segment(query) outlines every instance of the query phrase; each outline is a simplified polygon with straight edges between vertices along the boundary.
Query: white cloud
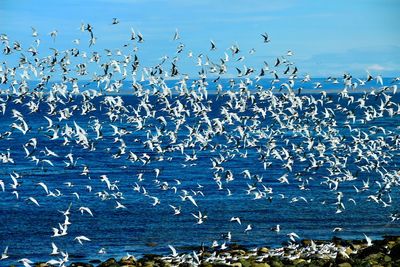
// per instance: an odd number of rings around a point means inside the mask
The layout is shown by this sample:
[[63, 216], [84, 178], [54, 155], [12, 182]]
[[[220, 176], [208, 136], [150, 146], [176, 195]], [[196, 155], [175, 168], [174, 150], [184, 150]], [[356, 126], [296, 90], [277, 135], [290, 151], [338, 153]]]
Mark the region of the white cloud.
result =
[[366, 68], [370, 71], [382, 71], [387, 69], [383, 66], [378, 64], [374, 64], [369, 66]]

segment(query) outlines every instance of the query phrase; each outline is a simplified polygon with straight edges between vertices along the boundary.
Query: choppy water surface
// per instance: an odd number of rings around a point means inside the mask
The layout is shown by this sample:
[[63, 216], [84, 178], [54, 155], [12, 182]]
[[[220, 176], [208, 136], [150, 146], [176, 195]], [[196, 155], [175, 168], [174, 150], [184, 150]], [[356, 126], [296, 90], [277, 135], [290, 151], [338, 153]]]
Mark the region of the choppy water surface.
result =
[[[348, 95], [336, 91], [325, 95], [318, 93], [289, 94], [284, 90], [254, 89], [251, 93], [237, 88], [226, 94], [209, 94], [207, 100], [201, 92], [164, 96], [160, 93], [101, 96], [84, 99], [80, 96], [64, 97], [60, 94], [54, 94], [55, 100], [44, 94], [42, 99], [28, 95], [21, 98], [1, 96], [6, 107], [0, 121], [0, 151], [6, 159], [9, 152], [13, 162], [1, 162], [0, 177], [5, 186], [4, 192], [0, 191], [0, 251], [9, 246], [9, 258], [4, 264], [26, 257], [34, 261], [50, 259], [51, 242], [70, 254], [70, 259], [102, 259], [126, 254], [169, 253], [168, 244], [174, 245], [178, 251], [190, 251], [192, 246], [209, 245], [216, 239], [220, 244], [234, 242], [250, 246], [277, 246], [288, 240], [287, 233], [296, 232], [301, 238], [328, 239], [335, 235], [345, 238], [363, 238], [363, 233], [375, 238], [387, 234], [400, 234], [399, 221], [391, 219], [399, 212], [399, 152], [400, 140], [399, 97], [390, 91], [371, 93], [352, 92]], [[66, 222], [63, 212], [71, 205], [67, 235], [53, 238], [53, 229]], [[11, 125], [22, 123], [15, 111], [19, 112], [30, 128], [25, 134]], [[81, 245], [74, 238], [83, 235], [92, 240]], [[199, 225], [195, 216], [199, 211], [208, 218]], [[79, 140], [79, 127], [85, 131], [87, 142]], [[128, 134], [116, 134], [111, 125], [126, 130]], [[79, 207], [89, 207], [94, 216], [79, 211]], [[36, 111], [31, 113], [29, 102], [40, 105]], [[170, 205], [181, 208], [181, 215], [175, 215]], [[102, 137], [95, 131], [96, 119], [101, 128]], [[183, 202], [184, 195], [190, 196], [196, 201], [197, 207], [187, 198]], [[240, 217], [242, 224], [229, 221], [233, 217]], [[43, 182], [51, 193], [50, 197], [39, 183]], [[270, 230], [278, 224], [282, 230], [278, 233]], [[229, 232], [233, 235], [231, 242], [223, 237]], [[69, 118], [62, 118], [65, 110], [72, 113]], [[119, 201], [127, 209], [115, 209]], [[73, 155], [73, 165], [69, 164], [68, 154]], [[40, 206], [35, 205], [28, 197], [34, 197]], [[46, 148], [58, 155], [46, 155]], [[288, 183], [278, 181], [282, 176], [287, 178]], [[339, 232], [331, 232], [336, 227], [344, 228]], [[91, 109], [82, 113], [84, 104]], [[103, 247], [107, 254], [97, 253]], [[51, 126], [44, 116], [54, 121]], [[36, 138], [37, 144], [33, 145], [31, 138]], [[244, 232], [250, 223], [252, 230]], [[156, 197], [160, 202], [153, 206]], [[16, 186], [11, 176], [16, 176]], [[111, 185], [104, 181], [104, 174]]]

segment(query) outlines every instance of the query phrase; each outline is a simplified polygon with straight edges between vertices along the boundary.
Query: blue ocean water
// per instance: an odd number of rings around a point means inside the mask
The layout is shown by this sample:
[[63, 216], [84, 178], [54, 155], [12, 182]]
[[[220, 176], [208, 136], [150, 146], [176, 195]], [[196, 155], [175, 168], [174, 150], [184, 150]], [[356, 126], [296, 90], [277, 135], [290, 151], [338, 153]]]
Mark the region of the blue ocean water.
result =
[[[224, 124], [224, 131], [235, 137], [228, 140], [225, 133], [215, 134], [207, 147], [196, 141], [181, 153], [178, 144], [189, 144], [194, 139], [186, 125], [204, 130], [206, 124], [195, 112], [196, 105], [185, 95], [171, 97], [171, 105], [177, 105], [177, 99], [190, 111], [177, 134], [175, 143], [169, 136], [156, 137], [158, 132], [173, 131], [177, 126], [156, 96], [150, 95], [148, 102], [156, 113], [155, 118], [148, 118], [142, 130], [138, 129], [132, 109], [137, 110], [142, 99], [129, 93], [132, 89], [126, 86], [119, 97], [127, 110], [111, 110], [118, 115], [112, 123], [107, 114], [110, 110], [106, 96], [95, 97], [91, 101], [96, 109], [83, 115], [81, 111], [82, 97], [78, 96], [65, 100], [54, 115], [49, 115], [50, 106], [42, 100], [37, 112], [31, 113], [27, 105], [28, 97], [19, 102], [9, 98], [5, 112], [0, 121], [0, 153], [10, 154], [14, 162], [1, 163], [0, 178], [5, 184], [5, 191], [0, 193], [0, 250], [8, 246], [9, 258], [1, 264], [15, 263], [19, 258], [28, 258], [34, 261], [49, 261], [52, 241], [63, 251], [68, 251], [71, 260], [103, 259], [131, 254], [138, 256], [148, 253], [169, 253], [168, 243], [177, 248], [178, 252], [189, 251], [194, 247], [203, 245], [210, 246], [215, 239], [221, 244], [227, 240], [223, 236], [231, 231], [232, 242], [250, 246], [278, 246], [288, 241], [288, 233], [295, 232], [303, 239], [330, 239], [334, 236], [359, 240], [365, 234], [375, 239], [383, 235], [400, 234], [400, 222], [391, 220], [390, 215], [399, 212], [399, 189], [394, 185], [390, 192], [391, 202], [386, 208], [367, 197], [376, 194], [382, 183], [379, 173], [362, 171], [359, 166], [381, 163], [377, 170], [395, 174], [399, 168], [399, 115], [377, 117], [364, 123], [358, 119], [366, 116], [365, 110], [359, 108], [357, 100], [365, 96], [362, 88], [348, 93], [356, 99], [351, 103], [337, 95], [344, 85], [322, 84], [327, 87], [327, 102], [314, 105], [305, 100], [303, 109], [298, 109], [300, 120], [296, 121], [299, 126], [310, 123], [309, 131], [316, 144], [302, 156], [309, 158], [303, 161], [292, 152], [294, 162], [292, 171], [282, 167], [282, 162], [271, 154], [265, 155], [266, 149], [275, 146], [280, 154], [284, 154], [284, 148], [290, 152], [297, 146], [305, 148], [307, 139], [294, 129], [283, 129], [270, 113], [263, 119], [259, 113], [258, 124], [254, 122], [254, 105], [267, 110], [271, 105], [269, 99], [261, 99], [254, 88], [254, 103], [249, 102], [246, 110], [230, 110], [243, 117], [248, 117], [247, 124], [255, 130], [246, 132], [249, 139], [254, 138], [260, 141], [254, 146], [246, 145], [239, 132], [240, 123]], [[315, 121], [307, 120], [305, 112], [317, 107], [316, 116], [321, 123], [322, 132], [329, 131], [322, 122], [332, 120], [325, 117], [325, 108], [336, 110], [338, 104], [348, 109], [335, 112], [335, 134], [341, 143], [333, 150], [330, 139], [324, 139], [315, 128], [320, 126]], [[385, 162], [368, 154], [373, 147], [359, 146], [361, 152], [348, 149], [355, 145], [357, 133], [354, 129], [367, 133], [371, 142], [382, 139], [390, 145], [379, 151], [386, 155]], [[210, 121], [224, 117], [220, 110], [229, 99], [230, 95], [216, 95], [212, 89], [204, 102]], [[67, 125], [75, 129], [74, 123], [86, 130], [89, 138], [93, 143], [92, 149], [81, 147], [73, 134], [67, 146], [61, 134]], [[316, 168], [310, 167], [309, 153], [317, 160], [327, 157], [331, 160], [337, 159], [342, 174], [334, 175], [327, 170], [332, 167], [327, 162]], [[50, 159], [54, 167], [45, 162], [36, 163], [27, 158], [23, 147], [32, 138], [37, 138], [37, 148], [33, 153], [39, 160]], [[52, 238], [52, 228], [64, 223], [65, 217], [60, 211], [66, 211], [70, 205], [68, 235]], [[12, 110], [19, 110], [31, 129], [25, 134], [11, 127], [16, 120]], [[215, 181], [215, 170], [211, 169], [213, 157], [227, 159], [220, 165], [225, 169], [216, 174], [222, 177], [222, 190]], [[341, 182], [337, 191], [325, 184], [326, 178], [341, 179], [346, 171], [356, 178], [350, 181]], [[121, 143], [110, 124], [131, 132], [120, 137], [124, 140], [126, 154], [118, 155]], [[316, 99], [321, 98], [320, 89], [314, 89], [312, 84], [304, 84], [302, 95]], [[52, 139], [45, 116], [50, 117], [60, 130], [60, 137]], [[384, 96], [377, 94], [366, 98], [366, 104], [378, 109]], [[262, 199], [255, 199], [254, 191], [263, 190], [263, 186], [272, 188], [272, 192]], [[76, 109], [68, 120], [58, 120], [60, 109]], [[342, 192], [345, 209], [340, 213], [336, 213], [338, 191]], [[93, 128], [96, 118], [102, 126], [103, 139], [97, 139]], [[51, 192], [61, 192], [59, 197], [48, 196], [38, 182], [44, 182]], [[166, 151], [158, 152], [145, 142], [154, 139]], [[130, 151], [146, 161], [148, 154], [149, 162], [145, 164], [140, 160], [133, 162], [127, 158]], [[11, 175], [21, 175], [17, 189], [11, 188]], [[190, 200], [182, 201], [183, 189], [196, 200], [197, 208]], [[208, 216], [204, 223], [198, 225], [195, 216], [200, 212]], [[244, 177], [243, 170], [248, 170], [252, 176], [262, 177], [262, 182]], [[348, 112], [354, 113], [357, 119], [350, 123], [352, 130], [346, 124]], [[92, 240], [81, 245], [74, 238], [83, 235]], [[149, 195], [157, 197], [161, 203], [154, 206], [152, 198], [143, 194], [143, 186]], [[327, 147], [323, 158], [316, 147], [319, 142]], [[76, 161], [75, 166], [66, 166], [70, 152]], [[110, 189], [100, 178], [105, 174], [113, 185]], [[90, 208], [94, 216], [78, 211], [81, 206]], [[169, 204], [181, 208], [181, 215], [175, 215]], [[280, 183], [277, 179], [286, 174], [290, 184]], [[278, 86], [273, 93], [278, 97], [284, 97], [285, 91], [280, 91]], [[360, 189], [369, 180], [369, 189], [357, 193], [355, 187]], [[259, 157], [264, 157], [271, 164], [265, 169]], [[59, 156], [45, 156], [45, 148], [55, 152]], [[399, 104], [400, 96], [396, 93], [390, 101]], [[269, 230], [278, 224], [282, 227], [279, 233]], [[358, 157], [363, 154], [371, 160], [368, 164]], [[229, 221], [233, 217], [240, 217], [242, 224]], [[116, 200], [127, 208], [116, 210]], [[35, 197], [40, 207], [29, 201], [28, 197]], [[375, 130], [372, 126], [383, 127], [386, 132]], [[89, 173], [83, 176], [84, 165], [88, 167]], [[276, 129], [282, 133], [267, 137]], [[166, 126], [160, 121], [159, 116], [166, 118]], [[339, 232], [331, 232], [336, 227], [344, 228]], [[194, 155], [198, 158], [192, 161], [185, 160]], [[249, 223], [252, 227], [251, 231], [244, 231]], [[107, 254], [97, 253], [103, 247]], [[230, 175], [227, 170], [231, 171], [234, 179], [227, 179]], [[136, 185], [140, 186], [140, 192], [133, 190]], [[258, 188], [248, 194], [248, 188]], [[138, 115], [144, 115], [145, 111], [141, 109]], [[18, 191], [18, 198], [13, 191]]]

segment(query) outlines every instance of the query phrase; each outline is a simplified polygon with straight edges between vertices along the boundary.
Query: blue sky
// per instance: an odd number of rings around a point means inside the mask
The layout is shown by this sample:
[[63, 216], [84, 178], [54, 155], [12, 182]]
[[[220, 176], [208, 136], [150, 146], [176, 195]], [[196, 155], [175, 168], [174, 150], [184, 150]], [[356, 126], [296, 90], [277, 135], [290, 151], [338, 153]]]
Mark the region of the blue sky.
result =
[[[11, 41], [18, 39], [26, 50], [33, 42], [31, 35], [31, 25], [38, 30], [41, 41], [41, 55], [51, 54], [49, 47], [55, 47], [61, 50], [73, 47], [72, 40], [79, 38], [81, 42], [80, 48], [88, 50], [88, 34], [79, 32], [79, 27], [82, 22], [91, 24], [98, 39], [94, 49], [100, 51], [104, 48], [115, 49], [129, 42], [131, 27], [143, 34], [145, 41], [140, 47], [140, 59], [146, 64], [153, 64], [164, 55], [174, 56], [179, 41], [186, 44], [180, 68], [190, 74], [196, 71], [195, 59], [187, 59], [186, 54], [192, 50], [194, 55], [205, 53], [216, 59], [221, 58], [231, 45], [238, 44], [246, 58], [241, 64], [259, 68], [264, 60], [273, 66], [276, 56], [285, 55], [289, 49], [294, 53], [291, 59], [298, 66], [300, 74], [308, 73], [315, 77], [338, 76], [346, 72], [361, 76], [366, 75], [366, 69], [375, 74], [381, 74], [385, 76], [400, 76], [400, 32], [399, 28], [400, 0], [312, 1], [302, 0], [280, 1], [262, 1], [248, 0], [244, 1], [212, 0], [197, 1], [173, 0], [75, 0], [63, 1], [45, 0], [41, 1], [15, 0], [2, 0], [0, 7], [0, 33], [6, 33]], [[268, 32], [271, 39], [270, 43], [264, 45], [260, 33]], [[59, 32], [55, 42], [47, 34], [56, 28]], [[180, 32], [181, 40], [171, 41], [176, 28]], [[217, 51], [210, 51], [210, 39], [217, 44]], [[116, 25], [111, 24], [113, 17], [119, 18], [120, 23]], [[257, 52], [251, 55], [247, 52], [254, 48]], [[7, 60], [1, 55], [1, 61]]]

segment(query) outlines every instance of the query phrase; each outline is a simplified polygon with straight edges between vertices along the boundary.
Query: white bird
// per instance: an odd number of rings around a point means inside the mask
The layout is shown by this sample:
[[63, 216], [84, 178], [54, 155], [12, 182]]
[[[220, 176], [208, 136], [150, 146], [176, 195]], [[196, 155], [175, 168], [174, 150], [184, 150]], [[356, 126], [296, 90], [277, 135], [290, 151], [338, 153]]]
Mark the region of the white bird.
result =
[[119, 202], [117, 201], [116, 200], [117, 207], [116, 205], [115, 209], [127, 209], [126, 206], [125, 206]]
[[172, 252], [172, 256], [171, 254], [172, 257], [177, 257], [178, 255], [177, 251], [176, 250], [172, 245], [168, 245]]
[[367, 242], [367, 246], [370, 247], [368, 246], [372, 246], [372, 239], [366, 235], [364, 233], [365, 238]]
[[174, 210], [174, 215], [179, 215], [181, 212], [181, 207], [176, 207], [172, 205], [168, 205]]
[[85, 212], [89, 214], [93, 217], [93, 214], [91, 210], [89, 210], [91, 209], [87, 207], [83, 207], [83, 206], [79, 208], [79, 210], [81, 213], [82, 214]]
[[296, 233], [292, 232], [288, 234], [287, 234], [292, 242], [296, 242], [295, 238], [300, 238]]
[[271, 231], [274, 231], [278, 233], [280, 232], [280, 226], [278, 223], [276, 226], [271, 228]]
[[38, 182], [40, 183], [37, 183], [37, 185], [41, 186], [45, 191], [48, 196], [49, 192], [47, 185], [42, 182]]
[[40, 207], [40, 205], [37, 200], [33, 197], [30, 197], [26, 199], [30, 201], [33, 203], [37, 206]]
[[34, 263], [30, 260], [26, 258], [22, 258], [24, 259], [20, 259], [17, 261], [21, 263], [25, 266], [23, 267], [31, 267], [31, 263], [32, 264]]
[[91, 241], [90, 239], [85, 236], [81, 235], [82, 236], [78, 236], [73, 239], [76, 240], [82, 245], [83, 245], [83, 242], [81, 241]]
[[244, 231], [246, 234], [247, 232], [252, 230], [252, 228], [251, 224], [250, 225], [249, 223]]
[[203, 215], [200, 211], [198, 211], [198, 215], [192, 213], [192, 217], [193, 215], [197, 220], [197, 224], [202, 224], [208, 216], [207, 215]]
[[102, 248], [98, 251], [98, 254], [106, 254], [107, 252], [105, 248], [104, 247]]
[[54, 242], [51, 243], [52, 247], [52, 251], [50, 255], [58, 255], [60, 253], [58, 248], [55, 244]]
[[3, 260], [8, 258], [9, 257], [8, 254], [8, 246], [6, 246], [6, 247], [1, 255], [0, 261], [1, 260]]
[[241, 221], [239, 217], [233, 217], [229, 220], [232, 222], [232, 221], [236, 221], [237, 223], [241, 225]]
[[0, 186], [3, 192], [5, 191], [5, 185], [3, 180], [0, 180]]

